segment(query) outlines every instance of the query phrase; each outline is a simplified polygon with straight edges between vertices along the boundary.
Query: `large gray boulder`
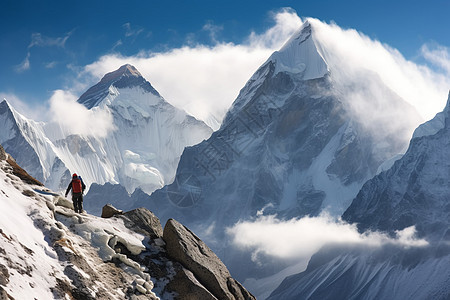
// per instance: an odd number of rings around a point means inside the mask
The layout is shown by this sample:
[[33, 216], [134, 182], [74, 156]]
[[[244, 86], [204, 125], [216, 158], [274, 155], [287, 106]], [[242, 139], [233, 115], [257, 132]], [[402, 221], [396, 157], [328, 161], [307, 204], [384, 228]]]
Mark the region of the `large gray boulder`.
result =
[[166, 248], [170, 257], [180, 263], [187, 269], [191, 271], [197, 280], [213, 294], [218, 300], [241, 299], [256, 299], [241, 284], [232, 278], [227, 268], [209, 247], [205, 243], [186, 227], [173, 219], [169, 219], [164, 227], [163, 238], [166, 243]]
[[163, 230], [159, 218], [149, 210], [145, 208], [139, 208], [126, 212], [119, 217], [124, 220], [124, 224], [129, 228], [137, 232], [145, 235], [153, 239], [161, 238], [163, 235]]

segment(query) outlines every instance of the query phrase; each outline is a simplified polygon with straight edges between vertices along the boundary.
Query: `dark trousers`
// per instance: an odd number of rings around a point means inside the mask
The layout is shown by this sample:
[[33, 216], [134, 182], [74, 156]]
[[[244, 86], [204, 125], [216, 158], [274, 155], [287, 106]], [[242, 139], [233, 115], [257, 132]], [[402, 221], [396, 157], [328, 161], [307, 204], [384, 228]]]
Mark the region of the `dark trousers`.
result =
[[82, 213], [83, 211], [82, 202], [83, 204], [83, 197], [82, 193], [74, 193], [72, 194], [72, 198], [74, 209], [74, 211], [77, 213]]

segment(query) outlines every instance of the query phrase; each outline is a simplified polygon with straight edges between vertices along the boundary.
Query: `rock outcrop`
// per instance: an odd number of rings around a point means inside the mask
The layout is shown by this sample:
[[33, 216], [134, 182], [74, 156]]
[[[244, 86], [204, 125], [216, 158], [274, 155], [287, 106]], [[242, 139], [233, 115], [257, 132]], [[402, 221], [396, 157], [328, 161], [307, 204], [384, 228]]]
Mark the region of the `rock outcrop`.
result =
[[145, 235], [153, 239], [157, 238], [161, 238], [163, 235], [163, 230], [159, 218], [149, 210], [144, 208], [138, 208], [131, 211], [124, 213], [121, 217], [124, 221], [126, 226], [131, 229], [137, 232]]
[[232, 278], [227, 268], [222, 262], [208, 246], [192, 232], [186, 227], [173, 219], [169, 219], [164, 228], [163, 238], [166, 243], [166, 248], [168, 253], [171, 258], [181, 263], [187, 269], [191, 271], [200, 284], [207, 288], [217, 299], [256, 299], [241, 284]]
[[[0, 174], [5, 182], [0, 195], [8, 206], [12, 198], [8, 194], [14, 195], [14, 203], [20, 200], [20, 205], [32, 209], [32, 213], [21, 218], [31, 218], [33, 224], [26, 230], [14, 232], [15, 227], [6, 226], [8, 235], [0, 227], [0, 299], [24, 299], [23, 294], [14, 292], [18, 277], [24, 276], [30, 289], [34, 289], [41, 281], [36, 265], [42, 266], [47, 264], [35, 261], [37, 257], [44, 259], [51, 253], [48, 263], [52, 265], [55, 274], [49, 280], [48, 287], [41, 287], [43, 293], [52, 293], [56, 298], [87, 299], [149, 299], [214, 300], [255, 299], [242, 285], [232, 278], [227, 268], [205, 243], [187, 228], [173, 219], [169, 220], [163, 230], [159, 218], [146, 208], [139, 208], [125, 213], [108, 204], [104, 208], [102, 218], [98, 218], [91, 215], [74, 213], [70, 201], [46, 188], [40, 186], [0, 148], [0, 155], [8, 158], [1, 162]], [[39, 247], [32, 250], [22, 243], [31, 229], [45, 236], [45, 243], [43, 247], [49, 247], [42, 256], [34, 255], [34, 251], [44, 251]], [[10, 209], [15, 209], [15, 205], [10, 205]], [[4, 227], [6, 223], [0, 223]]]
[[175, 299], [182, 300], [195, 300], [199, 299], [206, 300], [217, 300], [217, 298], [210, 292], [198, 281], [193, 273], [180, 265], [180, 267], [177, 272], [173, 279], [167, 286], [168, 290], [176, 292], [178, 295]]
[[1, 144], [0, 146], [0, 161], [5, 160], [6, 160], [6, 153], [3, 147], [2, 146]]
[[102, 212], [101, 217], [104, 218], [110, 218], [116, 215], [120, 215], [123, 214], [123, 211], [115, 208], [113, 205], [109, 204], [107, 204], [102, 208]]

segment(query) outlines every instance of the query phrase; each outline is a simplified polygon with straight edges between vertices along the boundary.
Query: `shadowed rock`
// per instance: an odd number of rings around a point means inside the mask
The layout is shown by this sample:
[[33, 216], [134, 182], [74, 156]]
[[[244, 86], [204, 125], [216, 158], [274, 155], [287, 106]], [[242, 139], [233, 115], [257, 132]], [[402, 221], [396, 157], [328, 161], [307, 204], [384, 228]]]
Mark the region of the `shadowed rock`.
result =
[[199, 282], [204, 286], [218, 299], [256, 299], [241, 284], [232, 278], [227, 268], [209, 247], [192, 232], [182, 224], [173, 219], [169, 219], [166, 224], [164, 230], [163, 238], [166, 243], [166, 248], [170, 257], [179, 262], [187, 269], [191, 271]]
[[110, 204], [107, 204], [102, 208], [102, 212], [101, 217], [104, 218], [110, 218], [116, 215], [120, 215], [123, 214], [123, 211], [115, 208], [115, 207]]
[[145, 208], [138, 208], [125, 213], [121, 217], [124, 221], [125, 225], [129, 228], [139, 233], [141, 233], [153, 239], [160, 238], [163, 236], [163, 230], [159, 218], [155, 215], [149, 210]]
[[6, 153], [3, 147], [2, 146], [1, 144], [0, 146], [0, 161], [5, 160], [6, 160]]
[[197, 280], [192, 272], [182, 267], [181, 267], [176, 274], [171, 282], [167, 285], [167, 289], [175, 292], [179, 295], [175, 299], [182, 300], [195, 300], [199, 299], [206, 300], [217, 300], [217, 298], [213, 295]]

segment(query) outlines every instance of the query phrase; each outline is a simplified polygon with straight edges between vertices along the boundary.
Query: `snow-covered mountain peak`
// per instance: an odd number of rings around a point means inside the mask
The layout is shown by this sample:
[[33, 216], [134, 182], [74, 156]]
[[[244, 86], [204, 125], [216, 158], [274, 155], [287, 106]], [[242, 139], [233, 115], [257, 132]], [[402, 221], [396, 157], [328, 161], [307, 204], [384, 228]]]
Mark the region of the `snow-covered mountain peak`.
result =
[[15, 112], [13, 108], [7, 100], [8, 99], [3, 99], [2, 103], [1, 101], [0, 104], [0, 114], [4, 114], [4, 113], [9, 111], [12, 114], [16, 113]]
[[100, 82], [88, 89], [77, 101], [90, 109], [93, 107], [98, 106], [103, 99], [110, 94], [116, 88], [121, 89], [139, 87], [146, 92], [150, 93], [158, 97], [161, 97], [148, 81], [143, 78], [139, 71], [134, 66], [127, 64], [122, 66], [118, 69], [105, 75]]
[[322, 55], [316, 46], [316, 42], [314, 40], [314, 29], [310, 22], [306, 21], [298, 31], [286, 43], [282, 48], [271, 56], [269, 60], [275, 63], [275, 74], [279, 72], [286, 72], [301, 75], [303, 80], [306, 80], [320, 78], [328, 74], [329, 70], [328, 66]]
[[116, 71], [118, 72], [122, 72], [123, 74], [123, 75], [139, 77], [142, 76], [138, 70], [133, 66], [129, 64], [126, 64], [122, 66]]

